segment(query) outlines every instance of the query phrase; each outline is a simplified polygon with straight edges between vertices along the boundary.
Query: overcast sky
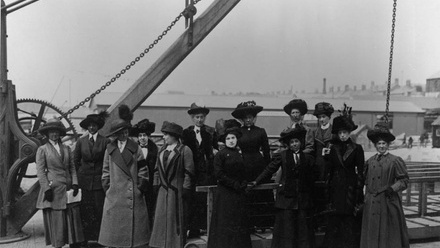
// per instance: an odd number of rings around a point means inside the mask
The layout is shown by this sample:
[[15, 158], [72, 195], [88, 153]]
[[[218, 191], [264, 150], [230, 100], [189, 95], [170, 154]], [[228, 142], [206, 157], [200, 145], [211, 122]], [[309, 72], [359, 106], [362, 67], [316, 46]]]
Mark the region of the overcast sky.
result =
[[[392, 0], [272, 0], [242, 0], [211, 33], [180, 65], [162, 84], [156, 91], [182, 90], [189, 94], [209, 94], [211, 90], [219, 92], [256, 92], [283, 91], [291, 88], [295, 91], [322, 89], [322, 79], [327, 78], [327, 86], [358, 85], [385, 82], [387, 78], [392, 8]], [[184, 0], [132, 0], [128, 1], [104, 0], [41, 0], [7, 16], [9, 78], [17, 87], [17, 98], [35, 98], [50, 101], [59, 106], [74, 105], [98, 88], [123, 68], [142, 51], [162, 32], [184, 7]], [[409, 78], [413, 84], [425, 84], [427, 78], [440, 71], [440, 0], [398, 0], [393, 75], [403, 82]], [[170, 33], [154, 49], [120, 80], [107, 90], [124, 92], [176, 39], [184, 30], [183, 18]], [[213, 0], [203, 0], [197, 5], [199, 15]], [[14, 1], [6, 0], [6, 5]]]

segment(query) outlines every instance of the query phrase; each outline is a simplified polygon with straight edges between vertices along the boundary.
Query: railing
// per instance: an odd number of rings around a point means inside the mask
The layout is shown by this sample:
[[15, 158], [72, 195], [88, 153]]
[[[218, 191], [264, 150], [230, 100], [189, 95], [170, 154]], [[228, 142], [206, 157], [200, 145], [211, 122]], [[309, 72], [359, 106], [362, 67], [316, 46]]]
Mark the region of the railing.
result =
[[[212, 217], [212, 212], [214, 204], [214, 198], [215, 190], [217, 187], [217, 185], [212, 185], [210, 186], [197, 186], [196, 189], [197, 192], [206, 192], [207, 194], [207, 230], [209, 234], [211, 215]], [[262, 184], [257, 186], [252, 190], [266, 190], [273, 189], [277, 188], [279, 184], [277, 183], [268, 183], [266, 184]]]

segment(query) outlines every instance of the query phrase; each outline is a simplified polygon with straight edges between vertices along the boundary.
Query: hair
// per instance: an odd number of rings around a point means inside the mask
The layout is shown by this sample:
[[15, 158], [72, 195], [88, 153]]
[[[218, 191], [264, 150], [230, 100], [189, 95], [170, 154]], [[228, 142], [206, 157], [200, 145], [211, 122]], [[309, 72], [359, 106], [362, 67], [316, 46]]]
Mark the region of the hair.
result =
[[386, 139], [382, 137], [380, 137], [376, 138], [373, 142], [374, 146], [376, 146], [379, 141], [383, 141], [387, 143], [388, 145], [392, 142], [391, 141], [387, 141]]

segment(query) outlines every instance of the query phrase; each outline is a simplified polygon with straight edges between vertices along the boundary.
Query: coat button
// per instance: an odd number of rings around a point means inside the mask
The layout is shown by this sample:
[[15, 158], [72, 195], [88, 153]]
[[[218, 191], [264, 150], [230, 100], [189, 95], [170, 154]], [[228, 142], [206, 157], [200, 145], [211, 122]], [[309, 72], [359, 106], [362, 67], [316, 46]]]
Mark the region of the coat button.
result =
[[132, 188], [129, 188], [129, 191], [132, 191]]

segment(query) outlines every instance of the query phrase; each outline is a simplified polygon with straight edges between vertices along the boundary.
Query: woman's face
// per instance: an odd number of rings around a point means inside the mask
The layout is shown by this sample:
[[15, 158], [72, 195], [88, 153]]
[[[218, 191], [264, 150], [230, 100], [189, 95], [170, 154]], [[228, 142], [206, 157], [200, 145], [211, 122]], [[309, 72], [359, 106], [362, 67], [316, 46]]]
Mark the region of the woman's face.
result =
[[60, 137], [60, 131], [56, 130], [50, 130], [46, 133], [48, 133], [48, 138], [53, 141], [58, 141]]
[[295, 108], [291, 110], [290, 115], [291, 121], [296, 122], [300, 122], [301, 120], [301, 113], [299, 109], [295, 109]]
[[91, 122], [88, 126], [87, 129], [90, 134], [94, 135], [98, 130], [98, 125], [95, 123]]
[[247, 114], [242, 120], [244, 124], [245, 127], [250, 127], [254, 125], [257, 118], [255, 118], [257, 117], [251, 114]]
[[233, 134], [228, 134], [225, 139], [226, 146], [230, 148], [235, 148], [237, 144], [237, 139], [235, 135]]
[[141, 145], [146, 145], [148, 142], [149, 136], [145, 133], [139, 133], [138, 136], [138, 140]]
[[163, 135], [164, 142], [168, 145], [171, 145], [177, 143], [178, 139], [177, 138], [173, 136], [168, 133], [164, 132]]
[[350, 132], [346, 130], [342, 130], [338, 131], [338, 136], [340, 140], [344, 142], [345, 141], [347, 141], [350, 136]]
[[117, 139], [120, 141], [126, 141], [128, 138], [129, 134], [129, 130], [128, 129], [124, 129], [116, 133]]
[[319, 123], [323, 126], [327, 125], [328, 124], [330, 119], [327, 115], [323, 114], [322, 114], [318, 116]]
[[299, 139], [293, 138], [294, 139], [290, 139], [289, 143], [289, 147], [292, 151], [297, 152], [300, 150], [301, 145], [301, 141]]
[[389, 143], [387, 143], [387, 142], [383, 140], [379, 140], [375, 145], [376, 149], [379, 154], [384, 154], [389, 148]]

